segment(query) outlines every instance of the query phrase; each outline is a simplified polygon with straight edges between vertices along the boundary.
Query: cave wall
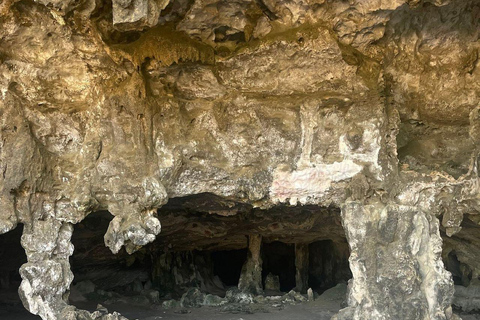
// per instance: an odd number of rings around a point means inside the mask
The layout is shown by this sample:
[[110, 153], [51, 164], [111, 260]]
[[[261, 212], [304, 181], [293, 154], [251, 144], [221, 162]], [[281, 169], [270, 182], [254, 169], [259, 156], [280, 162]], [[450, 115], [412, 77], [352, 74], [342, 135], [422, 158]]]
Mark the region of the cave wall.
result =
[[6, 0], [0, 4], [0, 228], [2, 234], [23, 223], [22, 245], [29, 261], [19, 269], [23, 280], [19, 292], [26, 308], [46, 320], [89, 315], [66, 304], [72, 277], [69, 261], [73, 227], [93, 211], [108, 210], [114, 217], [105, 233], [105, 243], [115, 254], [124, 246], [128, 254], [155, 240], [162, 230], [157, 210], [171, 198], [208, 192], [226, 200], [266, 209], [278, 204], [332, 206], [342, 209], [341, 217], [351, 251], [350, 265], [353, 275], [349, 288], [349, 306], [338, 315], [338, 319], [452, 319], [453, 280], [441, 261], [440, 222], [447, 238], [461, 231], [463, 214], [478, 215], [478, 98], [480, 82], [478, 64], [480, 5], [474, 0], [356, 1], [253, 1], [195, 0], [92, 1]]

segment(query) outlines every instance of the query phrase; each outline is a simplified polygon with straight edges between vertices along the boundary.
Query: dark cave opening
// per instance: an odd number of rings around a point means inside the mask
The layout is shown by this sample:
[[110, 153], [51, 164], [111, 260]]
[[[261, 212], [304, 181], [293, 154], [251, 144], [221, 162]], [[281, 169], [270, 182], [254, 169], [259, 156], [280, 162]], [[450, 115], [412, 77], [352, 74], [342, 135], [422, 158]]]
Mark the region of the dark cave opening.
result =
[[[28, 317], [29, 313], [24, 309], [18, 293], [18, 289], [22, 281], [19, 270], [22, 265], [27, 262], [27, 260], [25, 252], [21, 245], [21, 238], [23, 231], [23, 225], [19, 224], [15, 229], [4, 234], [0, 234], [0, 319], [8, 319], [7, 316], [13, 320], [16, 316]], [[39, 318], [32, 315], [31, 318], [34, 319]]]
[[[278, 206], [267, 210], [255, 209], [248, 205], [207, 194], [172, 199], [157, 212], [162, 228], [156, 239], [129, 256], [123, 248], [115, 255], [105, 246], [104, 236], [113, 217], [108, 211], [93, 212], [75, 226], [72, 240], [75, 249], [70, 261], [74, 276], [70, 296], [70, 303], [79, 308], [93, 311], [98, 303], [115, 310], [123, 304], [145, 309], [172, 300], [181, 301], [183, 295], [195, 288], [206, 294], [216, 295], [224, 300], [228, 293], [238, 287], [241, 274], [249, 253], [249, 240], [252, 235], [261, 236], [261, 284], [266, 295], [279, 296], [294, 289], [304, 294], [309, 287], [319, 293], [351, 278], [348, 262], [349, 250], [338, 209], [315, 206]], [[299, 269], [299, 258], [305, 254], [306, 260]]]
[[287, 292], [295, 288], [296, 284], [295, 275], [296, 271], [295, 262], [295, 246], [292, 244], [283, 243], [278, 241], [263, 244], [263, 252], [262, 256], [263, 258], [262, 279], [265, 288], [267, 275], [271, 273], [273, 276], [278, 276], [280, 285], [280, 291]]
[[71, 268], [74, 275], [69, 298], [70, 303], [77, 307], [89, 310], [94, 310], [97, 303], [113, 303], [125, 297], [134, 296], [146, 291], [152, 287], [152, 283], [150, 279], [151, 259], [143, 248], [134, 254], [129, 256], [123, 247], [118, 254], [113, 254], [104, 243], [104, 235], [113, 216], [107, 211], [100, 211], [89, 214], [83, 221], [75, 225], [72, 240], [74, 247], [74, 253], [70, 259]]
[[237, 286], [238, 284], [242, 268], [247, 256], [247, 249], [239, 249], [235, 250], [215, 251], [211, 253], [211, 257], [213, 265], [213, 272], [214, 276], [218, 276], [224, 285], [228, 287], [233, 286]]
[[309, 286], [316, 292], [321, 293], [339, 283], [346, 283], [352, 276], [349, 266], [348, 258], [350, 254], [348, 244], [346, 240], [342, 241], [323, 240], [314, 242], [309, 245]]
[[452, 275], [453, 280], [455, 285], [461, 285], [467, 288], [472, 278], [472, 271], [467, 265], [462, 263], [458, 260], [457, 254], [454, 249], [448, 253], [448, 254], [444, 260], [445, 267]]
[[479, 242], [480, 220], [480, 216], [473, 214], [465, 214], [461, 223], [461, 229], [455, 233], [448, 235], [448, 230], [444, 226], [440, 226], [440, 231], [443, 241], [442, 258], [445, 269], [450, 272], [454, 283], [454, 297], [452, 303], [453, 308], [464, 319], [463, 315], [474, 314], [478, 315], [480, 312], [480, 292], [479, 288], [480, 278], [476, 269], [480, 252]]

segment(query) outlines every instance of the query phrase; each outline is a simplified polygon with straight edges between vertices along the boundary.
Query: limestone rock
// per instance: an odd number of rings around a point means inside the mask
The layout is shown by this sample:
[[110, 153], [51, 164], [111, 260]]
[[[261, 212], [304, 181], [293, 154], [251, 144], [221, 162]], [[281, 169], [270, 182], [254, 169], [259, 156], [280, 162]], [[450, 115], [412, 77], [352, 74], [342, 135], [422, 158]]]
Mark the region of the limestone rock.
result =
[[207, 294], [205, 297], [203, 304], [205, 306], [211, 306], [215, 307], [224, 305], [229, 302], [228, 301], [227, 298], [222, 298], [218, 296], [210, 294]]
[[182, 297], [180, 303], [181, 306], [185, 308], [200, 307], [202, 306], [206, 298], [205, 294], [204, 294], [197, 288], [190, 288]]
[[225, 296], [228, 301], [232, 303], [249, 304], [253, 303], [254, 299], [254, 297], [251, 293], [245, 292], [240, 291], [238, 288], [233, 287], [233, 288], [228, 289]]
[[269, 273], [266, 278], [265, 281], [265, 290], [280, 291], [280, 284], [279, 277], [270, 273]]
[[[451, 302], [467, 311], [477, 308], [475, 283], [480, 275], [478, 230], [480, 221], [478, 125], [480, 4], [476, 1], [406, 1], [200, 0], [26, 1], [6, 1], [0, 7], [0, 235], [23, 225], [21, 241], [27, 261], [21, 268], [20, 296], [26, 309], [44, 320], [71, 319], [123, 319], [121, 315], [101, 309], [91, 313], [68, 305], [68, 295], [73, 278], [70, 259], [74, 251], [71, 234], [94, 212], [109, 212], [108, 226], [99, 231], [109, 249], [128, 263], [137, 260], [125, 257], [158, 240], [151, 252], [154, 266], [151, 275], [153, 285], [163, 285], [174, 294], [193, 285], [224, 292], [225, 286], [215, 279], [204, 256], [191, 254], [195, 249], [250, 249], [237, 287], [226, 292], [228, 303], [251, 304], [262, 291], [262, 239], [295, 244], [327, 240], [343, 241], [353, 277], [348, 286], [348, 307], [339, 312], [337, 319], [454, 319]], [[224, 301], [191, 288], [182, 299], [182, 306], [219, 305]], [[306, 260], [298, 259], [298, 290], [307, 290]], [[131, 286], [134, 279], [119, 273], [104, 282]], [[158, 302], [155, 291], [142, 291], [138, 282], [142, 303]], [[291, 292], [285, 299], [295, 302], [303, 299]], [[191, 204], [175, 205], [175, 199], [180, 197]]]
[[480, 305], [479, 300], [480, 291], [478, 285], [472, 285], [467, 287], [459, 286], [455, 286], [455, 295], [453, 301], [453, 305], [465, 312], [472, 312], [480, 310]]
[[150, 27], [156, 25], [161, 11], [169, 4], [169, 0], [114, 0], [112, 3], [113, 11], [112, 9], [113, 21], [114, 26], [123, 30], [140, 29], [146, 26]]

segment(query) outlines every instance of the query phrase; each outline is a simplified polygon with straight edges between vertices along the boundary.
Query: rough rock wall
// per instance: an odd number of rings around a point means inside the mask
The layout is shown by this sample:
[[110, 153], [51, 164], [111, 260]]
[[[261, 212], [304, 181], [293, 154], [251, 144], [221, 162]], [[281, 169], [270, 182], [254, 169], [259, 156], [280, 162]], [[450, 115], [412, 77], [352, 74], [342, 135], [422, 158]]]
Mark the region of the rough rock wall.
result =
[[354, 276], [350, 285], [349, 306], [337, 316], [346, 319], [452, 319], [453, 281], [442, 265], [439, 218], [449, 237], [460, 231], [463, 214], [478, 215], [478, 165], [477, 161], [479, 72], [478, 65], [480, 6], [476, 1], [327, 1], [317, 0], [245, 1], [202, 0], [190, 1], [47, 1], [9, 1], [0, 4], [0, 135], [0, 232], [9, 232], [19, 223], [24, 224], [22, 243], [29, 261], [20, 269], [23, 280], [20, 292], [26, 308], [46, 320], [89, 315], [68, 307], [66, 301], [73, 276], [69, 267], [72, 227], [92, 211], [105, 209], [115, 216], [105, 236], [105, 243], [115, 253], [124, 245], [129, 253], [154, 240], [161, 228], [155, 211], [170, 198], [207, 192], [265, 209], [279, 203], [294, 205], [312, 204], [341, 207], [343, 222], [352, 252], [349, 262]]

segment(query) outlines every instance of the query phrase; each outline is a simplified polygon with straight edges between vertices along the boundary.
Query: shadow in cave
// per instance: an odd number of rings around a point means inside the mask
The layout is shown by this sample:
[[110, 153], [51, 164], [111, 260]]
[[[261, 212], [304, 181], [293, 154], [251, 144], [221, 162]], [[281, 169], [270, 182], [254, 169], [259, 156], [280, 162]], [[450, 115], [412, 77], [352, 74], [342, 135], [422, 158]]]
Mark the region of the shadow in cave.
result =
[[149, 255], [144, 247], [132, 255], [127, 254], [123, 247], [118, 254], [113, 254], [104, 243], [104, 235], [113, 216], [108, 211], [100, 211], [89, 214], [82, 222], [75, 225], [72, 241], [74, 248], [74, 253], [70, 260], [72, 270], [74, 277], [69, 298], [70, 303], [79, 308], [94, 311], [98, 303], [102, 304], [108, 307], [113, 306], [112, 311], [116, 310], [115, 304], [124, 303], [134, 306], [144, 306], [159, 298], [151, 293], [152, 284], [150, 280], [151, 260]]
[[442, 257], [445, 269], [451, 273], [455, 288], [454, 297], [452, 304], [454, 311], [464, 319], [470, 319], [471, 315], [476, 315], [480, 314], [480, 277], [476, 271], [480, 254], [480, 232], [480, 217], [477, 215], [465, 214], [462, 221], [460, 231], [448, 237], [445, 227], [441, 226], [440, 231], [443, 240]]
[[19, 224], [14, 230], [0, 235], [0, 319], [11, 320], [17, 320], [40, 319], [40, 317], [31, 314], [24, 308], [19, 296], [18, 291], [21, 281], [19, 270], [22, 265], [27, 262], [26, 254], [21, 245], [21, 238], [23, 231], [23, 225]]
[[349, 267], [349, 263], [348, 259], [350, 254], [348, 244], [346, 240], [342, 241], [322, 240], [314, 242], [309, 245], [309, 286], [316, 292], [320, 294], [326, 290], [333, 287], [339, 283], [345, 283], [353, 277]]
[[236, 250], [215, 251], [211, 253], [211, 256], [213, 264], [213, 272], [214, 276], [218, 276], [222, 283], [227, 287], [237, 286], [238, 285], [241, 272], [243, 264], [246, 260], [247, 254], [247, 249], [238, 249]]
[[[338, 209], [313, 206], [280, 206], [265, 210], [255, 209], [245, 204], [238, 203], [208, 194], [172, 199], [157, 212], [163, 229], [154, 242], [148, 244], [132, 255], [128, 255], [124, 249], [114, 256], [104, 244], [104, 235], [113, 216], [107, 211], [96, 212], [89, 215], [75, 227], [72, 239], [75, 250], [70, 262], [75, 276], [70, 295], [70, 303], [79, 308], [93, 311], [99, 303], [130, 318], [144, 318], [146, 314], [158, 312], [164, 302], [180, 307], [181, 298], [194, 288], [206, 295], [214, 295], [224, 300], [229, 290], [236, 290], [244, 264], [247, 260], [248, 237], [253, 234], [261, 235], [263, 240], [261, 251], [262, 265], [262, 283], [266, 295], [281, 295], [292, 290], [298, 290], [305, 294], [306, 289], [310, 287], [319, 294], [339, 283], [346, 283], [351, 277], [348, 263], [349, 251]], [[307, 261], [301, 272], [296, 264], [306, 251]], [[297, 281], [302, 281], [302, 290], [298, 287]]]
[[266, 287], [266, 279], [268, 274], [271, 274], [279, 278], [280, 291], [287, 292], [295, 288], [296, 284], [295, 275], [296, 271], [295, 262], [295, 249], [293, 244], [288, 244], [277, 241], [263, 244], [263, 258], [262, 277], [264, 288]]

